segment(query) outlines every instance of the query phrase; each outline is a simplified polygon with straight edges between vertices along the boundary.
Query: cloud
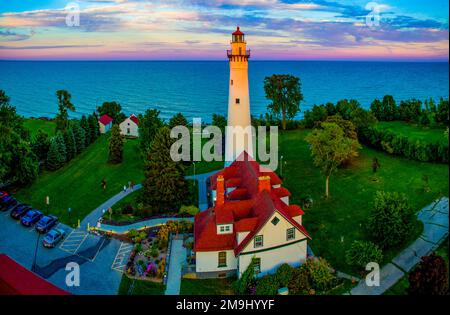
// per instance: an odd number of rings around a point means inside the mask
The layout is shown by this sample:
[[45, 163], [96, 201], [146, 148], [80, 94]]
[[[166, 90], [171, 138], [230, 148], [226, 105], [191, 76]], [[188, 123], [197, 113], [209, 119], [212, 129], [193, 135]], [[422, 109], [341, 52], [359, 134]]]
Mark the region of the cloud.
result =
[[32, 38], [33, 33], [30, 32], [30, 34], [24, 34], [13, 32], [9, 30], [4, 31], [0, 30], [0, 41], [21, 41], [29, 39], [31, 36]]
[[74, 48], [85, 48], [98, 47], [102, 47], [103, 45], [96, 44], [94, 45], [40, 45], [20, 46], [0, 46], [0, 49], [11, 50], [28, 50], [53, 49]]

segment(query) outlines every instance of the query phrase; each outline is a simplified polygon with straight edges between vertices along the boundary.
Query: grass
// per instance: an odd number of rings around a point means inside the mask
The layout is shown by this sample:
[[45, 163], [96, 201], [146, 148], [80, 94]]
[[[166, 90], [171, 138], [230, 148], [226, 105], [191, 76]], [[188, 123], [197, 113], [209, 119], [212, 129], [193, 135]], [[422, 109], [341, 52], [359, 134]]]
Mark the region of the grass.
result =
[[181, 282], [180, 295], [233, 295], [234, 293], [231, 287], [234, 278], [221, 278], [219, 279], [182, 279]]
[[[46, 210], [45, 197], [50, 196], [50, 213], [58, 216], [61, 222], [74, 224], [78, 219], [82, 219], [89, 213], [114, 195], [120, 192], [129, 180], [139, 184], [143, 178], [143, 168], [138, 146], [138, 140], [126, 140], [124, 148], [124, 159], [121, 164], [113, 165], [108, 163], [108, 135], [102, 135], [82, 153], [62, 168], [54, 172], [44, 171], [30, 187], [21, 189], [16, 195], [20, 201], [28, 203], [37, 209]], [[104, 177], [107, 183], [105, 191], [101, 188], [101, 181]], [[69, 206], [72, 210], [69, 218], [68, 210]]]
[[55, 133], [56, 124], [53, 121], [31, 118], [24, 120], [24, 127], [28, 129], [30, 132], [31, 138], [32, 138], [36, 135], [38, 130], [40, 129], [46, 133], [50, 136], [53, 136]]
[[[152, 281], [138, 280], [131, 279], [127, 276], [123, 274], [119, 288], [118, 295], [164, 295], [165, 291], [165, 285], [161, 283], [151, 282]], [[134, 287], [130, 293], [130, 287], [132, 284], [135, 280]]]
[[[400, 279], [396, 284], [387, 290], [384, 294], [387, 295], [407, 295], [407, 290], [409, 286], [408, 275], [406, 275]], [[448, 236], [444, 241], [438, 248], [435, 252], [437, 255], [443, 257], [446, 262], [447, 268], [448, 271], [449, 267], [449, 249]]]
[[[306, 130], [296, 130], [282, 133], [279, 140], [280, 144], [280, 153], [286, 162], [283, 166], [284, 186], [289, 189], [292, 194], [290, 202], [300, 204], [300, 199], [304, 196], [311, 196], [314, 201], [314, 205], [311, 209], [307, 209], [303, 219], [304, 226], [310, 233], [312, 237], [310, 244], [315, 254], [323, 257], [329, 261], [335, 268], [344, 272], [355, 274], [355, 270], [347, 265], [345, 261], [345, 253], [354, 240], [368, 240], [365, 227], [372, 207], [372, 202], [376, 191], [381, 190], [402, 192], [406, 194], [412, 207], [417, 211], [448, 191], [448, 165], [417, 162], [393, 156], [365, 147], [361, 150], [360, 155], [353, 164], [333, 174], [330, 179], [330, 195], [328, 199], [324, 198], [325, 180], [318, 168], [313, 164], [309, 147], [304, 138], [310, 131]], [[392, 248], [384, 252], [386, 263], [399, 252], [400, 248]], [[376, 175], [372, 173], [371, 163], [374, 157], [378, 158], [381, 166]], [[422, 231], [421, 223], [417, 223], [415, 230], [409, 241], [413, 241]], [[430, 192], [425, 192], [424, 185], [422, 178], [426, 173], [429, 177]]]
[[416, 124], [412, 124], [401, 121], [393, 121], [391, 122], [380, 122], [377, 124], [377, 128], [383, 130], [388, 130], [397, 134], [405, 136], [414, 141], [418, 140], [427, 143], [445, 142], [449, 141], [444, 137], [444, 128], [436, 128], [424, 127]]

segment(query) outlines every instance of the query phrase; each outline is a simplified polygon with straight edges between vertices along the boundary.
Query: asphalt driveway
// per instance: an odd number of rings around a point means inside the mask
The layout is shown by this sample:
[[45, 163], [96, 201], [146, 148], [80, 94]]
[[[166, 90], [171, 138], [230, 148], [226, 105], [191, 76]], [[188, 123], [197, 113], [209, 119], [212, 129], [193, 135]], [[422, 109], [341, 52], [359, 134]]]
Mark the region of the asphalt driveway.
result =
[[[117, 240], [98, 236], [88, 233], [83, 230], [75, 230], [60, 223], [58, 227], [66, 231], [66, 238], [53, 249], [49, 249], [42, 247], [42, 236], [38, 244], [35, 272], [57, 286], [73, 294], [117, 294], [122, 274], [116, 269], [111, 268], [121, 246], [121, 242]], [[9, 212], [0, 212], [0, 253], [4, 253], [25, 267], [31, 270], [38, 237], [38, 233], [32, 228], [26, 228], [9, 216]], [[64, 269], [69, 262], [76, 262], [80, 267], [80, 287], [70, 287], [66, 285], [66, 277], [69, 272]]]

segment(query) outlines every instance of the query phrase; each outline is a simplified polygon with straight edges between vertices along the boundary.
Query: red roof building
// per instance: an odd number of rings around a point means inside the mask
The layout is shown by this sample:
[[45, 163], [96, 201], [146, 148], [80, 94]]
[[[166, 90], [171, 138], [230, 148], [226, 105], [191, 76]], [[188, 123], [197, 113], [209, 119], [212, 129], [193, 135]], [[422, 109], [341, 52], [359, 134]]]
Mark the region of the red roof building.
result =
[[68, 295], [69, 293], [59, 288], [22, 266], [5, 254], [0, 254], [0, 295]]
[[133, 114], [128, 117], [137, 125], [139, 125], [139, 122], [138, 117]]
[[101, 116], [98, 121], [105, 126], [109, 125], [113, 120], [113, 118], [112, 118], [106, 114], [105, 114]]
[[[264, 257], [266, 268], [260, 267], [261, 271], [268, 270], [275, 265], [285, 262], [290, 262], [296, 258], [279, 256], [275, 256], [285, 251], [282, 247], [292, 247], [293, 252], [298, 251], [298, 262], [306, 258], [306, 240], [310, 238], [309, 234], [303, 226], [301, 218], [304, 213], [299, 205], [289, 205], [290, 192], [285, 188], [281, 187], [282, 182], [275, 172], [262, 167], [245, 152], [229, 166], [211, 176], [211, 187], [216, 198], [214, 207], [196, 215], [194, 229], [194, 250], [196, 254], [197, 272], [211, 272], [203, 258], [217, 261], [218, 258], [211, 256], [222, 254], [222, 259], [226, 252], [234, 257], [240, 275], [244, 270], [245, 264], [239, 256], [245, 252], [257, 253], [259, 251], [253, 245], [256, 236], [260, 239], [269, 238], [260, 249], [265, 251]], [[229, 257], [230, 263], [227, 267], [233, 267], [233, 257]], [[285, 237], [289, 232], [297, 237]], [[272, 256], [268, 255], [272, 249], [274, 252]], [[303, 242], [300, 249], [299, 242]]]

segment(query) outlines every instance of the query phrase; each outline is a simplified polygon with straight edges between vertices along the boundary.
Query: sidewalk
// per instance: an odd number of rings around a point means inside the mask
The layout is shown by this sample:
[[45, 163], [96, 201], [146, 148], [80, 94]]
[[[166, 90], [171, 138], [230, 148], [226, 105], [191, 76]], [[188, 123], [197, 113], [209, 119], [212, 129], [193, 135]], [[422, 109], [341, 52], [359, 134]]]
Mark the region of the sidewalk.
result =
[[183, 247], [183, 239], [173, 239], [171, 245], [171, 250], [169, 266], [167, 282], [166, 288], [165, 295], [180, 295], [181, 277], [181, 272], [182, 266], [186, 258], [186, 248]]
[[364, 279], [355, 287], [349, 293], [353, 295], [378, 295], [382, 294], [399, 280], [417, 264], [420, 262], [421, 257], [429, 254], [437, 248], [445, 239], [448, 234], [449, 228], [448, 220], [449, 214], [449, 199], [444, 197], [423, 208], [418, 214], [418, 219], [424, 223], [424, 230], [421, 236], [407, 248], [404, 250], [389, 263], [382, 268], [380, 274], [380, 286], [376, 287], [368, 287], [365, 283]]
[[126, 225], [118, 226], [105, 224], [101, 224], [101, 227], [97, 230], [105, 231], [109, 231], [115, 233], [122, 234], [127, 232], [132, 229], [136, 229], [137, 230], [150, 227], [153, 227], [165, 224], [168, 221], [175, 221], [180, 220], [189, 221], [193, 221], [193, 217], [181, 218], [168, 217], [162, 218], [151, 219], [130, 224]]

